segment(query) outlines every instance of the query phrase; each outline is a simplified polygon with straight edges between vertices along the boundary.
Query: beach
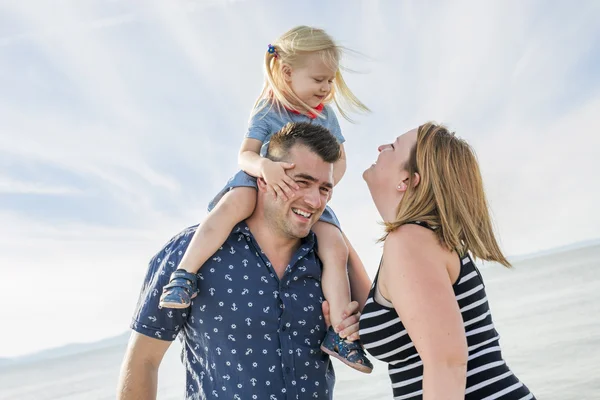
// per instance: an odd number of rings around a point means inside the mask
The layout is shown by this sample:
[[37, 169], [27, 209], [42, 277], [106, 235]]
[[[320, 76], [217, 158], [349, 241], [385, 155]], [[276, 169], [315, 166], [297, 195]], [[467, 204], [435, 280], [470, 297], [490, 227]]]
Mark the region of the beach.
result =
[[[500, 334], [504, 357], [511, 369], [534, 393], [538, 399], [575, 400], [600, 399], [600, 379], [598, 375], [600, 359], [600, 245], [591, 245], [584, 247], [516, 261], [512, 271], [495, 265], [481, 267], [496, 327]], [[87, 351], [84, 346], [78, 353], [37, 360], [30, 357], [25, 363], [17, 360], [0, 368], [0, 400], [99, 399], [114, 399], [120, 365], [126, 345], [127, 334], [102, 347]], [[376, 363], [373, 374], [366, 375], [353, 371], [334, 360], [337, 379], [334, 395], [335, 399], [391, 399], [391, 391], [385, 364]], [[178, 357], [179, 343], [175, 342], [168, 351], [159, 373], [159, 399], [181, 399], [184, 386], [184, 372]]]

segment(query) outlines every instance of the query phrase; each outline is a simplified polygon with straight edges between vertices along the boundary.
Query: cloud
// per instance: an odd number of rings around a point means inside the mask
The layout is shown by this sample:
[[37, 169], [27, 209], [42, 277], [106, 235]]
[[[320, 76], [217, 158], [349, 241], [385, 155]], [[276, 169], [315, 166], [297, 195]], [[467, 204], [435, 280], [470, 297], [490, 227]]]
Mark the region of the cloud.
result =
[[85, 33], [97, 29], [111, 28], [115, 26], [132, 22], [136, 20], [135, 14], [130, 13], [105, 18], [101, 18], [90, 21], [82, 21], [66, 26], [60, 24], [55, 21], [51, 20], [49, 25], [45, 25], [45, 30], [40, 29], [32, 31], [10, 35], [0, 36], [0, 47], [5, 46], [17, 45], [39, 37], [74, 35]]
[[[592, 204], [600, 199], [600, 191], [591, 184], [600, 165], [593, 153], [600, 140], [593, 132], [600, 91], [597, 72], [592, 69], [598, 57], [598, 43], [582, 40], [581, 37], [597, 37], [600, 30], [595, 22], [599, 9], [595, 3], [587, 2], [579, 9], [552, 7], [540, 14], [539, 4], [458, 2], [444, 5], [403, 5], [382, 15], [366, 12], [363, 24], [373, 28], [362, 38], [378, 62], [367, 80], [360, 76], [353, 87], [359, 93], [366, 93], [366, 102], [374, 109], [374, 115], [366, 119], [358, 126], [344, 125], [344, 131], [348, 138], [349, 168], [348, 176], [356, 176], [376, 158], [374, 140], [386, 141], [428, 120], [444, 122], [472, 144], [479, 156], [486, 186], [501, 239], [508, 254], [520, 254], [599, 236]], [[361, 191], [365, 189], [357, 179], [349, 187], [345, 179], [337, 190], [336, 198], [347, 196], [356, 199], [355, 190]], [[348, 205], [347, 217], [352, 221], [357, 208], [362, 206], [374, 215], [367, 196], [362, 196]], [[361, 219], [356, 237], [374, 236]], [[405, 15], [406, 24], [398, 22], [398, 28], [390, 29], [398, 15]], [[565, 20], [578, 20], [562, 29], [556, 29]], [[367, 250], [370, 258], [376, 263], [377, 255]], [[338, 212], [344, 221], [345, 211], [342, 207]]]
[[[17, 341], [0, 345], [0, 356], [18, 354], [74, 341], [99, 339], [126, 330], [147, 261], [173, 233], [204, 218], [206, 204], [236, 169], [236, 151], [245, 131], [250, 109], [262, 85], [262, 65], [266, 45], [295, 24], [322, 26], [344, 45], [367, 55], [346, 58], [349, 69], [369, 72], [345, 75], [353, 91], [374, 111], [354, 125], [341, 120], [349, 162], [346, 176], [335, 190], [332, 206], [373, 277], [380, 257], [378, 216], [360, 174], [376, 158], [376, 146], [430, 119], [444, 122], [472, 144], [477, 152], [498, 231], [507, 254], [521, 254], [600, 236], [598, 229], [600, 192], [594, 185], [600, 162], [596, 154], [600, 139], [594, 130], [600, 103], [599, 42], [585, 39], [599, 37], [597, 1], [578, 2], [578, 7], [540, 2], [448, 3], [315, 1], [291, 12], [288, 4], [273, 2], [172, 2], [152, 1], [140, 8], [136, 3], [99, 1], [65, 2], [63, 8], [46, 3], [4, 2], [0, 10], [0, 71], [0, 244], [0, 272], [12, 282], [27, 282], [31, 295], [23, 295], [16, 283], [0, 292], [0, 302], [7, 305], [18, 296], [21, 305], [1, 309], [0, 320], [25, 328]], [[52, 333], [42, 338], [34, 335], [38, 326], [52, 327]]]
[[27, 194], [60, 195], [81, 195], [82, 193], [80, 189], [64, 186], [55, 186], [37, 182], [21, 182], [7, 179], [0, 177], [0, 194]]

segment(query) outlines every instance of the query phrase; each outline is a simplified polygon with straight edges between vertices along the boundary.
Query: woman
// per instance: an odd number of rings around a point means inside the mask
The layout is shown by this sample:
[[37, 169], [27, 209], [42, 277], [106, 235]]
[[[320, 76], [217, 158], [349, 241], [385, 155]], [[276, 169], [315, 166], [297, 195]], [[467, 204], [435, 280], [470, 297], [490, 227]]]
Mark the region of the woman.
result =
[[378, 210], [385, 223], [384, 251], [380, 267], [360, 320], [360, 337], [366, 349], [375, 357], [389, 364], [389, 372], [395, 399], [534, 399], [533, 395], [510, 370], [502, 358], [498, 334], [493, 325], [482, 278], [471, 257], [496, 262], [510, 268], [496, 241], [492, 228], [478, 165], [474, 153], [467, 143], [456, 137], [443, 126], [428, 123], [397, 138], [394, 143], [380, 146], [378, 160], [363, 175]]

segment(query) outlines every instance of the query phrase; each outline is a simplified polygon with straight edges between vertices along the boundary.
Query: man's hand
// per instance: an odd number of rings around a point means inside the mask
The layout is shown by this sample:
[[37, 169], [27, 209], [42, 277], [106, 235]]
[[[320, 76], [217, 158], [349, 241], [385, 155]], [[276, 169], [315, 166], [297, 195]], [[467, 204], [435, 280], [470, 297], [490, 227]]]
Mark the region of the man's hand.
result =
[[[343, 315], [343, 321], [333, 329], [341, 336], [339, 337], [352, 341], [359, 339], [359, 321], [361, 313], [358, 311], [359, 307], [359, 302], [353, 301], [345, 308]], [[331, 325], [329, 305], [327, 301], [322, 302], [322, 310], [327, 328]]]

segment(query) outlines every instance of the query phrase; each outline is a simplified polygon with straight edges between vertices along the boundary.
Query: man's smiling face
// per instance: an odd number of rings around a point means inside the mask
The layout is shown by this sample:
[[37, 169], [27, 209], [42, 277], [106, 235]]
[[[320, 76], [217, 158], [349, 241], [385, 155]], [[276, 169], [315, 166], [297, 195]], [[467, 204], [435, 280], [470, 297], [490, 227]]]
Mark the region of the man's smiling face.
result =
[[288, 175], [297, 183], [299, 187], [294, 196], [287, 201], [283, 201], [279, 198], [275, 199], [269, 193], [264, 193], [264, 210], [267, 223], [278, 230], [283, 234], [291, 238], [301, 238], [306, 237], [312, 227], [319, 219], [330, 197], [333, 186], [333, 164], [325, 161], [307, 147], [301, 144], [296, 144], [290, 149], [285, 161], [295, 164], [294, 168], [287, 170]]

